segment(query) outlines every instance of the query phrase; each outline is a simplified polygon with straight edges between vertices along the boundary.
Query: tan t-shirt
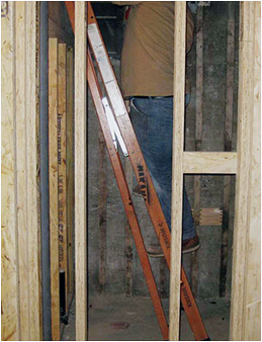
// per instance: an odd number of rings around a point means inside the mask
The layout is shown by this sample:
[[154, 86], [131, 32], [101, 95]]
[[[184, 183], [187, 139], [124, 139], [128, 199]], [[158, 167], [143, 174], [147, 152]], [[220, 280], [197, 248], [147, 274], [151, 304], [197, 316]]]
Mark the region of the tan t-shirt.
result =
[[[130, 13], [127, 22], [124, 42], [121, 59], [121, 86], [125, 97], [132, 96], [168, 96], [173, 95], [173, 79], [174, 57], [174, 1], [144, 1], [140, 2], [124, 1], [112, 2], [119, 5], [131, 5]], [[187, 25], [186, 46], [188, 52], [192, 46], [194, 25], [191, 12], [187, 8]]]

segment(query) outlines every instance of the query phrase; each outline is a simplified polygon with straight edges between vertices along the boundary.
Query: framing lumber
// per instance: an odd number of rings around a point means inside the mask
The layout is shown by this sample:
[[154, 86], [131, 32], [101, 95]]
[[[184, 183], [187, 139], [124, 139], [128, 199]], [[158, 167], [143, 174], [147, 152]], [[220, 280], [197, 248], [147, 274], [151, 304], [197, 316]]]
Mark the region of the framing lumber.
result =
[[[73, 294], [74, 290], [74, 260], [73, 256], [74, 250], [74, 236], [73, 238], [74, 230], [74, 149], [73, 145], [74, 133], [74, 62], [73, 49], [69, 48], [67, 52], [67, 109], [66, 126], [67, 138], [66, 136], [67, 144], [66, 158], [67, 176], [67, 182], [66, 186], [68, 195], [66, 204], [67, 204], [66, 212], [67, 214], [68, 240], [68, 292], [69, 296]], [[70, 300], [68, 297], [68, 303]]]
[[26, 152], [27, 164], [26, 168], [27, 206], [27, 246], [22, 248], [27, 248], [28, 254], [28, 284], [27, 282], [29, 297], [29, 340], [42, 340], [42, 318], [41, 275], [40, 254], [41, 256], [40, 221], [40, 204], [39, 181], [39, 172], [38, 167], [40, 158], [38, 149], [39, 133], [39, 116], [40, 110], [39, 106], [40, 92], [39, 67], [39, 24], [40, 6], [38, 2], [33, 1], [31, 2], [25, 2], [26, 6], [25, 28], [26, 32], [25, 47], [26, 54], [25, 75], [26, 94], [25, 98], [26, 118]]
[[236, 174], [237, 170], [237, 153], [233, 152], [183, 152], [183, 172], [187, 174]]
[[176, 98], [174, 105], [173, 138], [173, 172], [172, 183], [172, 201], [171, 208], [172, 212], [171, 221], [172, 232], [171, 237], [171, 257], [170, 280], [170, 297], [169, 320], [169, 340], [175, 341], [179, 341], [179, 322], [180, 300], [181, 258], [182, 218], [183, 186], [183, 154], [184, 132], [184, 105], [185, 71], [185, 41], [186, 19], [186, 2], [178, 1], [175, 3], [174, 54], [174, 98]]
[[240, 9], [240, 40], [239, 63], [238, 133], [237, 149], [238, 153], [238, 172], [236, 182], [236, 193], [234, 239], [232, 282], [232, 290], [230, 326], [230, 340], [260, 340], [261, 303], [260, 254], [260, 208], [261, 204], [260, 171], [260, 109], [261, 87], [260, 82], [261, 52], [260, 48], [261, 38], [260, 27], [261, 17], [260, 2], [249, 1], [251, 2], [241, 2]]
[[[224, 133], [224, 151], [231, 151], [232, 147], [232, 130], [233, 108], [234, 86], [234, 73], [235, 65], [234, 67], [235, 51], [235, 2], [228, 2], [228, 14], [227, 37], [227, 81], [226, 104], [225, 124]], [[219, 289], [219, 296], [224, 297], [226, 293], [227, 267], [228, 251], [228, 242], [229, 220], [229, 209], [230, 203], [231, 185], [231, 181], [232, 177], [228, 176], [224, 176], [223, 199], [223, 219], [222, 223], [221, 246], [220, 278]]]
[[13, 1], [9, 6], [7, 0], [1, 3], [2, 9], [5, 8], [5, 12], [1, 16], [1, 56], [2, 60], [1, 67], [1, 80], [2, 84], [1, 101], [1, 130], [2, 138], [1, 159], [2, 163], [1, 174], [1, 184], [2, 188], [1, 195], [1, 233], [1, 270], [2, 274], [1, 283], [1, 305], [2, 309], [1, 322], [1, 335], [3, 340], [20, 340], [20, 333], [18, 309], [19, 290], [18, 285], [17, 245], [16, 209], [15, 168], [15, 163], [14, 116], [15, 106], [14, 108], [15, 90], [14, 80], [15, 76], [14, 59], [14, 41], [15, 31], [14, 12], [15, 4]]
[[[57, 125], [58, 149], [58, 220], [59, 248], [59, 265], [60, 271], [63, 271], [65, 275], [65, 286], [64, 290], [65, 300], [65, 315], [68, 311], [68, 302], [67, 298], [68, 294], [68, 252], [67, 248], [68, 242], [67, 212], [66, 214], [67, 204], [67, 191], [66, 182], [67, 176], [66, 157], [67, 148], [66, 125], [67, 119], [66, 96], [67, 89], [66, 82], [66, 44], [58, 44], [58, 102]], [[60, 297], [61, 299], [61, 292]]]
[[[15, 102], [16, 117], [15, 128], [16, 152], [16, 187], [17, 195], [16, 199], [17, 211], [17, 226], [18, 230], [17, 234], [18, 260], [19, 270], [18, 274], [19, 284], [19, 298], [20, 336], [21, 340], [39, 339], [41, 334], [40, 313], [40, 286], [39, 261], [40, 243], [39, 239], [40, 229], [37, 186], [37, 106], [37, 89], [36, 40], [37, 36], [36, 15], [36, 2], [16, 2], [15, 11], [15, 23], [16, 27], [15, 44], [16, 93]], [[36, 320], [36, 324], [31, 324], [32, 320]]]
[[56, 38], [49, 38], [49, 59], [48, 63], [49, 67], [48, 74], [48, 111], [49, 133], [49, 197], [50, 205], [49, 203], [50, 211], [50, 258], [51, 266], [50, 264], [51, 292], [51, 320], [52, 340], [60, 340], [60, 305], [59, 282], [59, 251], [58, 228], [58, 149], [57, 128], [58, 106], [58, 42]]
[[250, 175], [251, 179], [250, 184], [250, 201], [249, 205], [250, 217], [248, 236], [247, 235], [248, 242], [246, 250], [248, 254], [246, 269], [244, 310], [245, 310], [243, 339], [247, 341], [251, 340], [254, 341], [261, 339], [261, 15], [261, 2], [254, 2], [254, 39], [253, 62], [254, 66], [253, 101], [253, 109], [252, 132], [251, 138], [252, 150], [252, 163], [250, 171]]
[[81, 341], [87, 340], [87, 246], [86, 203], [86, 61], [86, 20], [85, 22], [86, 9], [84, 1], [77, 1], [75, 4], [75, 259], [76, 291], [76, 340]]
[[23, 248], [27, 245], [27, 201], [26, 194], [27, 190], [26, 183], [26, 148], [25, 144], [26, 140], [26, 132], [24, 123], [26, 122], [26, 110], [25, 106], [26, 86], [25, 80], [26, 74], [25, 68], [26, 64], [25, 35], [25, 2], [17, 2], [15, 8], [15, 22], [16, 26], [15, 45], [15, 61], [16, 75], [15, 79], [16, 87], [16, 96], [15, 100], [16, 116], [16, 120], [15, 124], [16, 128], [15, 134], [16, 148], [16, 170], [17, 184], [16, 188], [17, 194], [16, 200], [17, 210], [17, 226], [19, 230], [17, 243], [18, 253], [18, 263], [19, 267], [18, 271], [19, 287], [19, 308], [21, 340], [29, 340], [29, 295], [27, 287], [28, 259], [28, 250]]
[[2, 95], [4, 107], [2, 114], [2, 181], [4, 185], [2, 191], [2, 210], [2, 278], [3, 282], [2, 295], [2, 340], [42, 340], [41, 313], [40, 240], [40, 230], [38, 178], [38, 128], [39, 106], [39, 41], [38, 37], [39, 31], [38, 21], [39, 15], [37, 2], [2, 2], [1, 9], [2, 35], [1, 39], [2, 49], [2, 81], [4, 85]]

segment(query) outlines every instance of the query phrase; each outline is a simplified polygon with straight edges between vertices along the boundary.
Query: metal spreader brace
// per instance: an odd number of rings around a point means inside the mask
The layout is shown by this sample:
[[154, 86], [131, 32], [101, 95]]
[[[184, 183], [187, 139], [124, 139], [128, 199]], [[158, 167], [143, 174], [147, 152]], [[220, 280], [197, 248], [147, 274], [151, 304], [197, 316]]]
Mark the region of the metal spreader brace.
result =
[[118, 147], [117, 142], [118, 142], [125, 157], [128, 157], [128, 152], [122, 137], [110, 106], [106, 97], [102, 98], [102, 104], [103, 104], [109, 127], [113, 141], [116, 151], [118, 150], [117, 145]]
[[[117, 149], [117, 140], [125, 157], [129, 156], [135, 175], [142, 191], [144, 200], [164, 254], [168, 268], [170, 269], [170, 259], [171, 237], [169, 229], [148, 170], [133, 128], [108, 55], [98, 27], [96, 19], [90, 3], [88, 1], [88, 35], [89, 45], [92, 51], [103, 82], [104, 87], [108, 96], [108, 100], [102, 96], [102, 91], [95, 70], [94, 65], [89, 48], [87, 54], [87, 80], [107, 147], [110, 159], [115, 175], [125, 210], [134, 239], [147, 284], [163, 338], [168, 341], [168, 325], [149, 260], [146, 251], [143, 238], [127, 183], [123, 168]], [[181, 301], [188, 319], [191, 328], [196, 340], [202, 341], [210, 339], [207, 334], [189, 285], [183, 266], [181, 272]], [[74, 20], [75, 16], [73, 1], [65, 1], [73, 31], [75, 30]]]

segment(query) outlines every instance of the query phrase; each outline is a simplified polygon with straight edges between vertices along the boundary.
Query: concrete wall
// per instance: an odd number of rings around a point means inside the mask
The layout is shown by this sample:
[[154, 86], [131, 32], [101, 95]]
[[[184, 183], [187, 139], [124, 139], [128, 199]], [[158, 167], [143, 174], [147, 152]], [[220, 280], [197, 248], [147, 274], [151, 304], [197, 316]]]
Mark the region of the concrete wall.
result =
[[[228, 2], [211, 2], [211, 7], [204, 7], [204, 81], [203, 130], [202, 151], [222, 151], [224, 147], [224, 124], [226, 85], [226, 76], [227, 14]], [[127, 285], [126, 269], [127, 265], [126, 252], [126, 220], [123, 207], [109, 160], [106, 153], [107, 208], [106, 221], [106, 278], [104, 290], [111, 293], [126, 293]], [[98, 214], [99, 200], [99, 157], [99, 140], [98, 135], [99, 127], [92, 101], [89, 93], [88, 98], [88, 238], [89, 291], [94, 292], [99, 291], [99, 218]], [[201, 247], [198, 253], [198, 278], [197, 295], [201, 298], [217, 298], [219, 294], [219, 281], [221, 234], [221, 227], [201, 227], [198, 230], [201, 242]], [[191, 100], [186, 113], [186, 136], [185, 149], [192, 152], [195, 147], [195, 123], [196, 103], [195, 98], [196, 52], [195, 43], [187, 59], [187, 73], [191, 83]], [[223, 193], [223, 176], [202, 176], [201, 181], [201, 207], [222, 207]], [[142, 199], [134, 196], [134, 200], [147, 246], [156, 243], [155, 233], [149, 219]], [[149, 295], [135, 248], [133, 248], [132, 271], [132, 293], [136, 295]], [[151, 259], [156, 279], [163, 296], [168, 295], [168, 273], [161, 259]], [[231, 268], [231, 255], [234, 203], [234, 180], [233, 182], [230, 209], [229, 252], [226, 296], [230, 296]], [[236, 55], [235, 68], [235, 97], [233, 125], [233, 151], [236, 147], [236, 114], [237, 74], [238, 64]], [[186, 176], [185, 185], [192, 204], [194, 199], [193, 176]], [[188, 254], [183, 261], [189, 278], [191, 278], [190, 266], [192, 257]], [[238, 3], [235, 1], [236, 13], [236, 51], [238, 48], [237, 39], [238, 25]], [[117, 75], [119, 75], [120, 64], [119, 60], [111, 59]], [[137, 185], [134, 180], [133, 185]]]

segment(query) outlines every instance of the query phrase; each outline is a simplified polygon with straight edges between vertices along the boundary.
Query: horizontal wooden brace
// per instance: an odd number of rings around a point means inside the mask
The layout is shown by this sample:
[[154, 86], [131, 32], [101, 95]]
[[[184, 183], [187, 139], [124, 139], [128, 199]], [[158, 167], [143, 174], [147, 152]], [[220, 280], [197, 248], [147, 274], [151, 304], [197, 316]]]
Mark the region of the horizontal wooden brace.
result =
[[237, 174], [237, 152], [183, 152], [183, 173], [186, 174]]

